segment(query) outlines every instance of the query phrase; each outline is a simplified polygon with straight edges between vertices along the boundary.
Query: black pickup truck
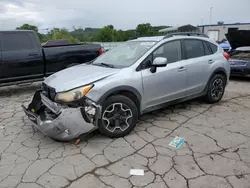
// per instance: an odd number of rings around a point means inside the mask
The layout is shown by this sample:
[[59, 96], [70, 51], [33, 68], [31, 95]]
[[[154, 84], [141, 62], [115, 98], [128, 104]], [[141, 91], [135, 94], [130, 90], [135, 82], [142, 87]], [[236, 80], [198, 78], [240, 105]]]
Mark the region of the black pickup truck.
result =
[[16, 84], [30, 83], [43, 80], [45, 76], [46, 77], [56, 72], [73, 65], [88, 62], [94, 59], [103, 53], [100, 44], [85, 44], [63, 45], [54, 46], [46, 47], [42, 47], [39, 39], [37, 35], [34, 31], [0, 31], [0, 86], [4, 86]]

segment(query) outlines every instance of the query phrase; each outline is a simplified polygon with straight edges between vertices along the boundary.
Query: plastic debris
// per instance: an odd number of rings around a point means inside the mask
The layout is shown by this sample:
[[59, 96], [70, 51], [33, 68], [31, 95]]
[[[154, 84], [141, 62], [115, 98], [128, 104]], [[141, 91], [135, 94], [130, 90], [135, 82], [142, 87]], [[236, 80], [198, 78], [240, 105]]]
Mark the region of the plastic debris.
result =
[[141, 176], [145, 175], [144, 174], [144, 170], [142, 169], [130, 169], [130, 175]]
[[184, 143], [185, 139], [177, 136], [169, 143], [169, 147], [170, 146], [177, 148], [178, 148]]

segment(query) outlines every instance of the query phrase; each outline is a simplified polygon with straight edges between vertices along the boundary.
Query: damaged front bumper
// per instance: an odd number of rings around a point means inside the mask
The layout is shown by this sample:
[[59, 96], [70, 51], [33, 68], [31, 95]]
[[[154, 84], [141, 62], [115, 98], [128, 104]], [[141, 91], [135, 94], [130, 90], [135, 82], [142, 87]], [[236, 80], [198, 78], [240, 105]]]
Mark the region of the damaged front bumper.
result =
[[27, 109], [24, 105], [23, 107], [24, 111], [28, 117], [34, 124], [37, 129], [45, 135], [49, 136], [53, 139], [63, 141], [68, 141], [76, 138], [81, 135], [92, 132], [94, 130], [98, 127], [97, 123], [101, 113], [101, 107], [91, 100], [86, 98], [82, 106], [80, 105], [73, 106], [61, 105], [57, 103], [53, 102], [48, 98], [39, 90], [35, 94]]

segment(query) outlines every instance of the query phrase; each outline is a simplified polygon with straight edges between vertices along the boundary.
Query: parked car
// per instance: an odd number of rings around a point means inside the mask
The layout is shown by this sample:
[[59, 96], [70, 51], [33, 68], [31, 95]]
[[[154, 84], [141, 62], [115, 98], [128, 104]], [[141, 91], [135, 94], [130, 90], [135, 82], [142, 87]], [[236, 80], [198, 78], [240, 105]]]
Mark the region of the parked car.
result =
[[250, 74], [250, 30], [238, 30], [238, 31], [227, 33], [226, 36], [232, 48], [229, 53], [230, 54], [230, 58], [229, 60], [231, 68], [231, 75], [240, 75], [245, 76]]
[[225, 88], [229, 80], [230, 68], [228, 61], [228, 56], [218, 44], [207, 37], [189, 35], [191, 36], [183, 35], [158, 36], [152, 37], [143, 37], [128, 41], [108, 51], [90, 63], [76, 66], [60, 71], [45, 79], [42, 89], [37, 91], [28, 107], [23, 106], [25, 112], [29, 118], [41, 132], [56, 140], [70, 140], [76, 138], [82, 134], [86, 134], [94, 130], [98, 129], [102, 134], [112, 138], [122, 137], [130, 133], [136, 125], [139, 115], [170, 105], [192, 99], [198, 97], [203, 97], [209, 103], [217, 103], [223, 96]]
[[42, 47], [40, 43], [39, 39], [37, 35], [34, 31], [0, 31], [0, 86], [33, 82], [42, 80], [46, 77], [67, 67], [75, 65], [80, 63], [84, 63], [92, 60], [102, 54], [102, 50], [100, 45], [96, 44], [70, 45], [62, 45], [50, 47]]
[[224, 52], [228, 52], [231, 48], [231, 47], [228, 41], [223, 41], [225, 42], [220, 43], [220, 45], [224, 51]]
[[231, 70], [231, 75], [237, 75], [246, 76], [250, 74], [250, 46], [248, 47], [242, 47], [236, 48], [236, 50], [232, 53], [231, 53], [229, 61], [230, 62]]

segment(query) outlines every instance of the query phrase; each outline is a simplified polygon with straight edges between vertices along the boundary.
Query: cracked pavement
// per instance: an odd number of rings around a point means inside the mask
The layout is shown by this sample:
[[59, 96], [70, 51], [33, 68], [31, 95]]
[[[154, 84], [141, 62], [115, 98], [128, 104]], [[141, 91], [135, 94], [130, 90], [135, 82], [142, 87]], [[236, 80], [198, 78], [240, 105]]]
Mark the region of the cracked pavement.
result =
[[[129, 135], [123, 138], [111, 139], [101, 136], [98, 132], [94, 133], [85, 141], [81, 141], [78, 145], [56, 142], [41, 134], [32, 125], [22, 111], [21, 104], [27, 105], [30, 101], [35, 89], [39, 87], [39, 83], [24, 87], [9, 87], [0, 89], [0, 188], [58, 188], [62, 187], [73, 188], [85, 187], [90, 188], [135, 188], [139, 187], [154, 188], [250, 188], [250, 87], [249, 80], [242, 80], [232, 80], [228, 86], [225, 95], [220, 103], [212, 105], [207, 104], [199, 100], [195, 100], [156, 111], [142, 116], [135, 130]], [[185, 137], [185, 141], [179, 149], [172, 148], [168, 145], [175, 136]], [[144, 176], [133, 176], [129, 174], [130, 169], [144, 169]]]

